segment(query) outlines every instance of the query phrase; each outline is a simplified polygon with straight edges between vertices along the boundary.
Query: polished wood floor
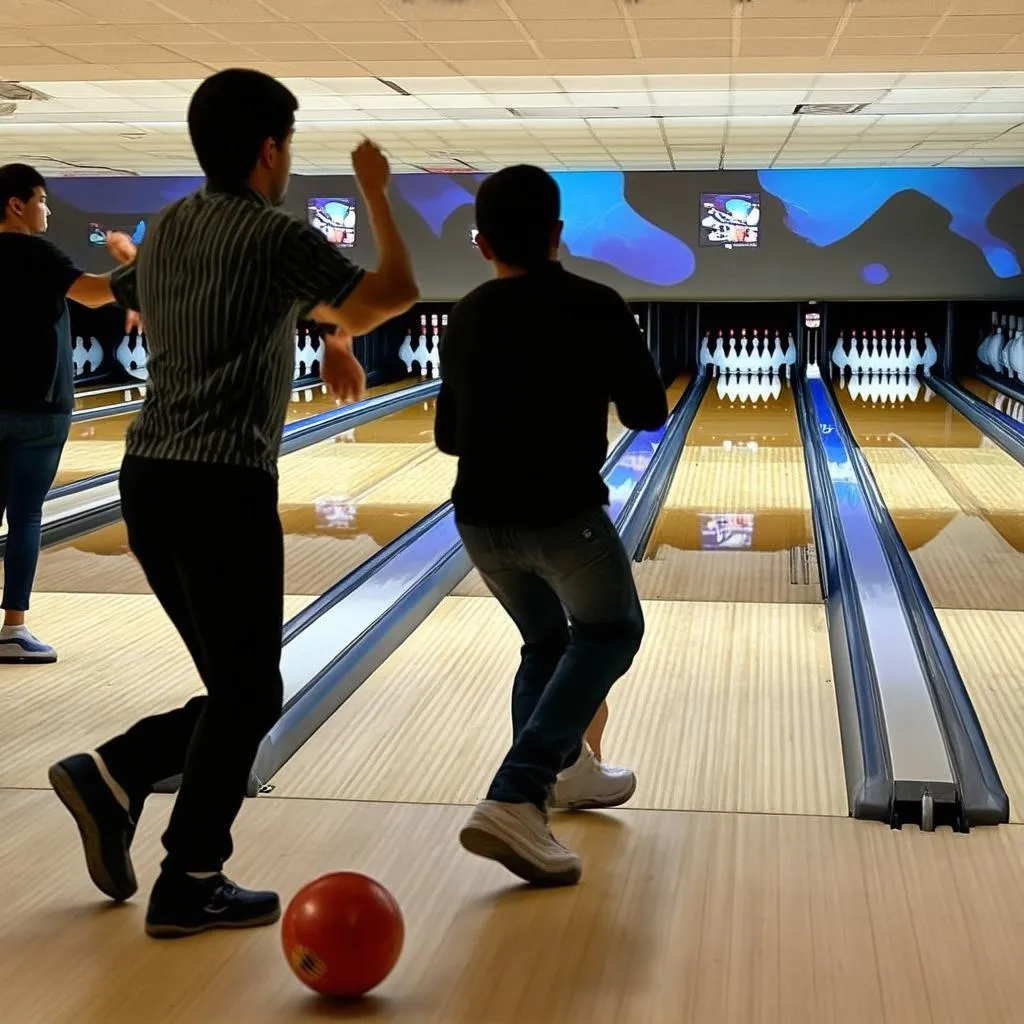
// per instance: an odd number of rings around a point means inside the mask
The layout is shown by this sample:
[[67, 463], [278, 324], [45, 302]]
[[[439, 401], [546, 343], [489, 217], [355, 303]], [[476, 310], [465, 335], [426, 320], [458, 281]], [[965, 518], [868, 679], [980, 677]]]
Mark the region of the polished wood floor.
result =
[[[372, 999], [349, 1006], [329, 1006], [304, 991], [286, 968], [276, 929], [159, 944], [141, 936], [143, 902], [112, 908], [97, 900], [81, 864], [71, 821], [50, 794], [3, 789], [0, 793], [0, 867], [6, 906], [0, 941], [3, 1019], [22, 1024], [252, 1024], [346, 1020], [418, 1024], [677, 1024], [834, 1024], [1015, 1023], [1024, 1000], [1024, 829], [1014, 826], [963, 836], [903, 831], [841, 818], [643, 811], [557, 817], [555, 829], [585, 857], [585, 880], [573, 890], [531, 891], [512, 884], [501, 869], [463, 854], [455, 840], [465, 807], [260, 797], [242, 809], [232, 870], [239, 879], [278, 886], [287, 898], [311, 877], [340, 868], [364, 871], [388, 885], [403, 907], [408, 931], [400, 965]], [[155, 875], [168, 800], [155, 797], [144, 818], [135, 853], [143, 886]]]
[[[647, 638], [633, 668], [614, 690], [606, 754], [640, 773], [631, 808], [604, 814], [554, 815], [555, 832], [585, 857], [584, 881], [572, 890], [531, 892], [498, 868], [462, 853], [457, 831], [508, 742], [507, 699], [519, 638], [473, 574], [413, 635], [272, 780], [272, 790], [243, 807], [230, 871], [240, 882], [278, 887], [286, 899], [308, 880], [333, 869], [363, 870], [392, 889], [406, 914], [407, 943], [398, 968], [371, 1000], [331, 1007], [303, 991], [284, 963], [277, 929], [160, 944], [141, 935], [145, 893], [157, 870], [169, 799], [152, 798], [135, 844], [142, 892], [130, 906], [105, 906], [87, 879], [72, 822], [45, 786], [45, 768], [53, 758], [94, 745], [139, 716], [181, 702], [199, 688], [186, 653], [148, 593], [133, 592], [124, 561], [91, 590], [73, 592], [65, 564], [33, 602], [32, 625], [61, 649], [57, 666], [0, 668], [0, 890], [7, 901], [0, 936], [1, 1021], [25, 1024], [255, 1024], [339, 1019], [418, 1024], [919, 1024], [1017, 1024], [1024, 1004], [1024, 827], [1015, 825], [970, 834], [902, 832], [848, 819], [827, 640], [820, 602], [779, 599], [777, 583], [717, 598], [707, 572], [689, 599], [646, 599]], [[973, 657], [992, 678], [988, 705], [975, 696], [998, 758], [1021, 757], [1013, 639], [1024, 611], [944, 609], [940, 614], [963, 671]], [[785, 514], [803, 516], [806, 499], [786, 444], [764, 443], [786, 484], [748, 463], [715, 498], [715, 511], [770, 510], [767, 492]], [[411, 438], [405, 460], [360, 491], [393, 509], [442, 484], [440, 463]], [[788, 573], [770, 546], [789, 543], [789, 526], [771, 521], [766, 551], [708, 553], [743, 578]], [[338, 511], [354, 483], [320, 486], [295, 469], [295, 505]], [[326, 481], [347, 464], [359, 484], [361, 444], [340, 444]], [[295, 574], [286, 601], [291, 614], [316, 594]], [[776, 408], [765, 420], [767, 434], [790, 429]]]

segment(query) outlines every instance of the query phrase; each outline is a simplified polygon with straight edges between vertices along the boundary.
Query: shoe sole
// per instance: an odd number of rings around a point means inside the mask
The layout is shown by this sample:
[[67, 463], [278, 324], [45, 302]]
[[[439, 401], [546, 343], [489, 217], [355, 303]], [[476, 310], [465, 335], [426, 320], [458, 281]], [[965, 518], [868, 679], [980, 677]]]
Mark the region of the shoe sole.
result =
[[530, 861], [513, 849], [511, 845], [501, 838], [478, 827], [466, 826], [460, 833], [460, 844], [470, 853], [499, 863], [516, 876], [536, 886], [551, 887], [574, 885], [580, 880], [582, 872], [579, 866], [555, 872], [546, 871]]
[[17, 655], [19, 656], [8, 655], [4, 655], [0, 657], [0, 665], [4, 664], [11, 665], [35, 665], [52, 664], [56, 663], [58, 659], [56, 655], [49, 656]]
[[85, 853], [88, 872], [95, 885], [108, 897], [118, 902], [127, 901], [137, 890], [137, 883], [133, 875], [125, 881], [125, 885], [118, 885], [108, 869], [103, 856], [103, 848], [100, 828], [84, 801], [69, 773], [58, 764], [49, 768], [48, 777], [51, 787], [72, 816], [78, 828]]
[[241, 930], [250, 928], [263, 927], [275, 924], [281, 918], [281, 910], [278, 908], [271, 913], [255, 918], [239, 922], [221, 921], [213, 920], [193, 927], [176, 925], [145, 924], [145, 932], [149, 937], [157, 939], [173, 939], [189, 937], [216, 930]]
[[600, 809], [609, 809], [621, 806], [629, 801], [635, 793], [637, 781], [634, 776], [631, 786], [620, 795], [610, 799], [601, 800], [593, 798], [568, 802], [564, 804], [552, 801], [549, 806], [553, 809], [568, 811], [595, 810]]

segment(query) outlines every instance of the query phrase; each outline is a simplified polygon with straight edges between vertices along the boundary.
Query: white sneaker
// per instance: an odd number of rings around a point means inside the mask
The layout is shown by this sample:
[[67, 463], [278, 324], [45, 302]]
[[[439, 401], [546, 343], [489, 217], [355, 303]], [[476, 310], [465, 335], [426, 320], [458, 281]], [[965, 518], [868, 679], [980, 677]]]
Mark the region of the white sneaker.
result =
[[24, 626], [0, 628], [0, 664], [35, 663], [52, 663], [57, 661], [57, 654], [54, 648], [44, 643], [37, 638]]
[[580, 757], [574, 765], [560, 773], [557, 779], [549, 806], [553, 808], [572, 810], [618, 807], [628, 801], [635, 792], [637, 781], [633, 771], [599, 761], [585, 742]]
[[581, 858], [557, 841], [551, 832], [546, 815], [531, 803], [511, 803], [486, 800], [479, 802], [460, 834], [461, 845], [470, 853], [496, 861], [527, 882], [540, 885], [571, 885], [578, 882], [582, 873]]

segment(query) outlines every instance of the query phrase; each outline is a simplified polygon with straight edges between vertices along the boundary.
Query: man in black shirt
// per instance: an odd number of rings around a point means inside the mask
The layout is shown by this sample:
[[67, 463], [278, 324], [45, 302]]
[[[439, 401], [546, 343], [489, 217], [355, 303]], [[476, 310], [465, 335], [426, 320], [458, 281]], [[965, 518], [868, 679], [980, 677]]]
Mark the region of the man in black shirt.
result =
[[475, 567], [519, 628], [525, 643], [512, 694], [513, 743], [488, 791], [460, 835], [467, 850], [496, 860], [527, 881], [570, 885], [581, 877], [581, 860], [552, 836], [547, 819], [548, 804], [579, 807], [618, 805], [633, 795], [633, 773], [604, 767], [590, 759], [582, 737], [613, 684], [629, 667], [642, 639], [644, 623], [627, 553], [605, 511], [609, 496], [600, 472], [606, 455], [608, 405], [613, 401], [625, 427], [655, 430], [667, 419], [666, 393], [627, 304], [612, 290], [569, 273], [556, 261], [561, 236], [560, 197], [556, 181], [538, 167], [507, 167], [484, 182], [476, 196], [477, 245], [494, 266], [497, 278], [473, 291], [453, 308], [441, 351], [442, 381], [434, 434], [439, 448], [460, 458], [453, 499], [459, 531]]
[[[0, 628], [0, 663], [53, 663], [57, 657], [55, 649], [34, 636], [25, 624], [40, 548], [42, 504], [55, 476], [68, 433], [74, 400], [72, 347], [66, 297], [92, 307], [114, 302], [108, 276], [83, 273], [62, 251], [42, 237], [49, 220], [45, 179], [33, 168], [22, 163], [0, 166], [0, 520], [6, 512], [8, 531], [4, 560], [3, 624]], [[124, 237], [113, 233], [107, 241], [111, 252], [121, 260]]]

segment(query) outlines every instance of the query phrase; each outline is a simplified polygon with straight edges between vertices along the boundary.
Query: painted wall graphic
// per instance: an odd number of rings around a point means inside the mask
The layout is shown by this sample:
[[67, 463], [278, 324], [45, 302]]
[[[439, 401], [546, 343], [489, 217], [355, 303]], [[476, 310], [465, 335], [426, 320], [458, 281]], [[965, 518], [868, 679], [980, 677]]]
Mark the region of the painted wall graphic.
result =
[[[1024, 168], [938, 168], [778, 169], [759, 171], [662, 172], [556, 172], [563, 198], [564, 262], [570, 268], [615, 287], [632, 300], [707, 299], [1022, 298], [1024, 289]], [[392, 188], [398, 220], [411, 246], [425, 299], [453, 300], [489, 276], [489, 269], [473, 243], [475, 194], [484, 174], [423, 174], [396, 176]], [[101, 266], [106, 254], [89, 241], [97, 224], [151, 233], [153, 218], [162, 207], [202, 185], [199, 178], [58, 178], [49, 184], [54, 206], [51, 237], [90, 270]], [[701, 245], [707, 195], [757, 198], [756, 244]], [[307, 219], [307, 204], [316, 197], [358, 195], [352, 176], [295, 176], [285, 205], [297, 217]], [[370, 265], [376, 260], [370, 231], [360, 228], [348, 253], [355, 261]], [[356, 220], [368, 224], [357, 201]]]

